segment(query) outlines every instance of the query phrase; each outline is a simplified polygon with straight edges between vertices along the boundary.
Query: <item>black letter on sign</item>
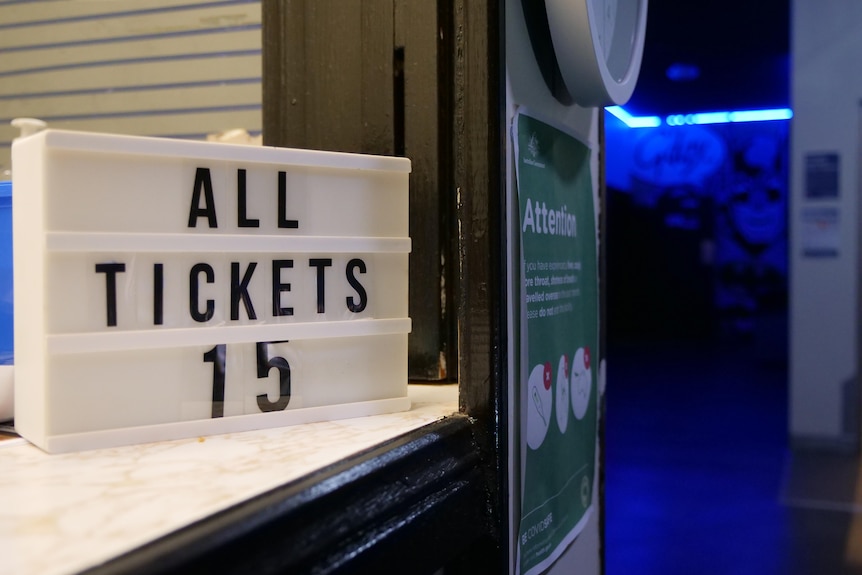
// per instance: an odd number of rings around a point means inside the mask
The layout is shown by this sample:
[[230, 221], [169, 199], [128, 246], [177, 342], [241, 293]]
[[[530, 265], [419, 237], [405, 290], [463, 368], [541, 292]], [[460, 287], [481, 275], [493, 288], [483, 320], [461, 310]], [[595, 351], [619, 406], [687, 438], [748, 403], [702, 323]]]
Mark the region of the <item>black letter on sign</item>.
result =
[[317, 313], [321, 314], [325, 313], [325, 300], [324, 277], [325, 268], [332, 265], [332, 258], [313, 258], [309, 260], [309, 266], [317, 268]]
[[298, 220], [288, 220], [286, 214], [287, 209], [286, 188], [286, 172], [279, 171], [278, 176], [278, 228], [298, 228]]
[[292, 316], [294, 311], [292, 307], [281, 307], [281, 298], [280, 293], [291, 291], [291, 283], [281, 283], [281, 270], [285, 268], [293, 268], [293, 260], [272, 260], [272, 313], [274, 317], [283, 316]]
[[[286, 359], [279, 356], [273, 357], [269, 357], [268, 346], [268, 342], [257, 342], [257, 375], [259, 379], [267, 378], [272, 368], [277, 369], [279, 377], [279, 399], [274, 402], [269, 401], [267, 394], [261, 394], [256, 397], [259, 409], [263, 412], [267, 412], [280, 411], [285, 409], [289, 403], [291, 398], [291, 376], [290, 367]], [[287, 343], [285, 342], [270, 342], [273, 343]]]
[[226, 344], [220, 344], [203, 354], [203, 358], [204, 362], [213, 363], [212, 394], [211, 418], [217, 418], [224, 417], [224, 399], [225, 383], [226, 361]]
[[237, 174], [238, 215], [238, 227], [243, 228], [255, 228], [259, 227], [259, 219], [247, 219], [246, 176], [246, 169], [238, 169]]
[[95, 269], [96, 273], [106, 273], [106, 290], [107, 312], [107, 326], [117, 326], [116, 293], [116, 273], [125, 271], [125, 264], [121, 263], [104, 263], [100, 264], [96, 264]]
[[367, 294], [365, 288], [359, 283], [353, 271], [358, 268], [360, 273], [366, 273], [366, 265], [364, 261], [358, 258], [354, 258], [348, 262], [346, 270], [346, 276], [349, 283], [356, 291], [359, 298], [359, 303], [357, 304], [352, 296], [346, 298], [347, 308], [354, 313], [360, 313], [367, 307]]
[[[209, 169], [198, 167], [196, 172], [192, 199], [188, 223], [188, 227], [196, 227], [196, 222], [199, 217], [206, 217], [210, 228], [218, 228], [214, 202], [211, 178]], [[200, 207], [201, 197], [201, 189], [204, 193], [204, 207]]]
[[190, 298], [189, 302], [191, 315], [194, 320], [200, 322], [205, 322], [211, 319], [214, 314], [214, 300], [206, 300], [206, 309], [203, 313], [199, 311], [198, 303], [199, 299], [199, 276], [202, 271], [205, 275], [207, 283], [214, 283], [214, 273], [213, 269], [209, 264], [203, 263], [198, 263], [191, 268], [190, 275]]
[[251, 262], [245, 272], [241, 282], [239, 278], [240, 266], [239, 262], [231, 262], [231, 320], [239, 320], [239, 303], [241, 298], [244, 305], [248, 318], [253, 320], [257, 318], [248, 293], [248, 285], [256, 267], [256, 262]]
[[163, 293], [164, 289], [163, 272], [163, 263], [154, 263], [154, 305], [153, 309], [154, 325], [163, 325]]

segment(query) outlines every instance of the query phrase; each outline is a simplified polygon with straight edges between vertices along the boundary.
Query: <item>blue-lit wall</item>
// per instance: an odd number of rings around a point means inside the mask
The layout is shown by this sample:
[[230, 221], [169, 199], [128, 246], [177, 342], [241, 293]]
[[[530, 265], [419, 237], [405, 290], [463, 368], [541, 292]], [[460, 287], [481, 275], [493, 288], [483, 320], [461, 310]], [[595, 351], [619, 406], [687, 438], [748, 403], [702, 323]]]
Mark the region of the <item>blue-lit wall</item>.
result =
[[631, 128], [608, 113], [606, 125], [606, 173], [608, 192], [609, 321], [621, 334], [644, 337], [711, 337], [756, 338], [782, 347], [786, 326], [788, 255], [787, 211], [788, 199], [788, 121], [782, 120], [687, 125], [684, 117], [673, 117], [648, 128]]

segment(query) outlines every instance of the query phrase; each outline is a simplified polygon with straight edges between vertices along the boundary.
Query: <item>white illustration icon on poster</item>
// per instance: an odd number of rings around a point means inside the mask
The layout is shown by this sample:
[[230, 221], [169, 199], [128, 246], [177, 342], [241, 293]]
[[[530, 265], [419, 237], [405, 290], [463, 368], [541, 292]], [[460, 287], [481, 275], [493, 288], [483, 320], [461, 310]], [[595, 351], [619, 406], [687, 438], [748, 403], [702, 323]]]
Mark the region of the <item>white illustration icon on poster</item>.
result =
[[551, 378], [552, 373], [551, 364], [546, 362], [535, 366], [532, 370], [528, 379], [527, 418], [527, 445], [534, 450], [538, 449], [544, 441], [550, 424], [550, 411], [553, 405]]
[[560, 357], [556, 381], [556, 403], [555, 410], [557, 423], [561, 433], [565, 433], [567, 428], [568, 418], [569, 394], [569, 362], [568, 358], [565, 354]]
[[571, 404], [576, 419], [581, 420], [586, 414], [589, 403], [591, 387], [590, 351], [588, 347], [577, 349], [572, 361], [571, 374]]

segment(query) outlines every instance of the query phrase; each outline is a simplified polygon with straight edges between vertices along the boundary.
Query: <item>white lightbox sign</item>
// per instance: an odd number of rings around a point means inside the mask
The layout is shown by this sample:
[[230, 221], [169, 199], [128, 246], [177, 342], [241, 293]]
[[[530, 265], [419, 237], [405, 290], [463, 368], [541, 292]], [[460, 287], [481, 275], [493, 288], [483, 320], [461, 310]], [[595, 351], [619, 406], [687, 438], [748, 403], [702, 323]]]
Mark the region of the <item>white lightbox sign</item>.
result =
[[13, 143], [15, 342], [15, 427], [20, 434], [47, 451], [60, 452], [408, 410], [407, 386], [408, 282], [408, 179], [411, 165], [408, 159], [47, 130]]

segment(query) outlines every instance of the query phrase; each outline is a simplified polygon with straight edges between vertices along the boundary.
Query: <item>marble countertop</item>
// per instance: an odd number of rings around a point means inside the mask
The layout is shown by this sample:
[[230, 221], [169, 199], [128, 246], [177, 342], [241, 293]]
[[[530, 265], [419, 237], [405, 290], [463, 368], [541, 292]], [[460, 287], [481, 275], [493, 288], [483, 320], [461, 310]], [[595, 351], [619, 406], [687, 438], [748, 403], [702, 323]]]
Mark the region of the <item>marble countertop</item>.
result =
[[19, 573], [53, 575], [75, 573], [102, 563], [164, 535], [356, 453], [457, 411], [458, 397], [457, 385], [411, 385], [408, 390], [412, 405], [410, 411], [376, 416], [67, 454], [49, 455], [19, 437], [0, 442], [0, 575]]

